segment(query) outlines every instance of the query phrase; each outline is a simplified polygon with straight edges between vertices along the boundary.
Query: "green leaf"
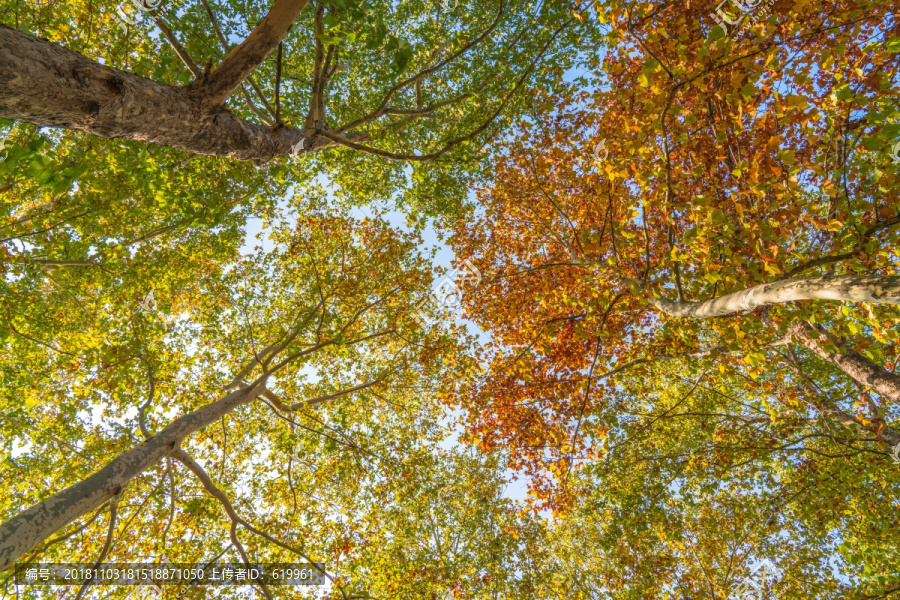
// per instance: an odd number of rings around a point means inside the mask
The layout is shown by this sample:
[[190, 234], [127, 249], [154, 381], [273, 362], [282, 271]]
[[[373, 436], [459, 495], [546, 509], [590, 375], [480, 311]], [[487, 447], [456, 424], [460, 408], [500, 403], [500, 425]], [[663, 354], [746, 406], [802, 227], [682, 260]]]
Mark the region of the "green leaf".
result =
[[885, 50], [890, 54], [894, 54], [900, 52], [900, 36], [893, 36], [886, 41], [884, 45]]

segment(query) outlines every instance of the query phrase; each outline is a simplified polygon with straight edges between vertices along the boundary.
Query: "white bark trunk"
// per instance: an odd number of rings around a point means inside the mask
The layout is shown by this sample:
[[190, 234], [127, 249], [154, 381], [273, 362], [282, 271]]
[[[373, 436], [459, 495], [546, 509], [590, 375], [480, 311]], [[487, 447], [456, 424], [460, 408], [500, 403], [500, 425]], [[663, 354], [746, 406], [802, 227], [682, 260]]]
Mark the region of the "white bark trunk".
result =
[[784, 280], [763, 284], [702, 302], [676, 302], [663, 298], [649, 298], [650, 303], [663, 313], [673, 316], [691, 318], [711, 318], [744, 312], [769, 305], [815, 299], [854, 302], [900, 304], [900, 276], [817, 276]]

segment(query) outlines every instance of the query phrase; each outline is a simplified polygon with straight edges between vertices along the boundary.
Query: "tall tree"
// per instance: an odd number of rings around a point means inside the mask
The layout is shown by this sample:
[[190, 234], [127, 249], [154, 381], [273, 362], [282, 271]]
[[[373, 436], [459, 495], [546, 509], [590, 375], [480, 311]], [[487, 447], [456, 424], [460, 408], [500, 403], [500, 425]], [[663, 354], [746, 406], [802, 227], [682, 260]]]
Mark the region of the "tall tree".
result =
[[[282, 552], [309, 555], [238, 510], [230, 492], [215, 481], [240, 481], [244, 472], [254, 473], [254, 488], [284, 497], [329, 474], [290, 472], [296, 445], [315, 456], [322, 437], [332, 455], [338, 446], [350, 452], [343, 460], [376, 460], [377, 467], [393, 469], [409, 451], [434, 436], [434, 405], [428, 390], [456, 370], [457, 342], [416, 325], [412, 308], [427, 276], [412, 242], [377, 222], [356, 223], [313, 204], [301, 204], [304, 217], [274, 233], [275, 250], [242, 258], [180, 290], [155, 289], [155, 302], [137, 299], [125, 307], [114, 306], [106, 294], [58, 292], [57, 301], [72, 329], [57, 327], [53, 340], [39, 340], [27, 314], [10, 320], [4, 362], [3, 437], [31, 447], [25, 458], [4, 463], [5, 479], [15, 477], [19, 482], [3, 500], [4, 523], [0, 527], [0, 553], [3, 570], [36, 545], [41, 553], [56, 540], [39, 545], [58, 530], [109, 505], [133, 488], [157, 499], [158, 509], [175, 511], [174, 489], [171, 508], [160, 506], [164, 487], [174, 488], [178, 462], [196, 478], [198, 484], [221, 503], [230, 523], [230, 542], [246, 561], [237, 533], [260, 536]], [[411, 439], [391, 446], [376, 433], [382, 426], [368, 417], [384, 411], [393, 428], [403, 421]], [[152, 528], [164, 538], [149, 538], [139, 549], [161, 548], [176, 515], [172, 512]], [[373, 430], [357, 439], [346, 426], [348, 419]], [[255, 459], [267, 455], [279, 471], [266, 477], [267, 467]], [[192, 548], [197, 563], [207, 548]], [[83, 410], [95, 405], [94, 420]], [[389, 416], [399, 410], [408, 416]]]
[[[892, 406], [896, 401], [896, 304], [900, 303], [900, 278], [897, 274], [897, 227], [900, 223], [896, 170], [886, 153], [875, 154], [898, 129], [893, 104], [896, 37], [883, 27], [879, 12], [858, 20], [852, 6], [839, 3], [824, 17], [804, 21], [805, 7], [769, 17], [726, 38], [705, 7], [639, 7], [610, 3], [609, 47], [599, 76], [561, 105], [556, 97], [537, 98], [538, 107], [556, 111], [537, 123], [521, 123], [520, 134], [501, 151], [495, 180], [477, 191], [484, 208], [458, 223], [455, 244], [460, 255], [475, 256], [495, 278], [468, 297], [471, 317], [495, 335], [488, 382], [474, 394], [504, 415], [510, 407], [509, 429], [496, 427], [494, 411], [473, 411], [473, 420], [489, 440], [528, 430], [521, 447], [550, 445], [564, 463], [574, 442], [573, 428], [592, 401], [592, 388], [614, 372], [653, 361], [709, 357], [762, 372], [763, 357], [793, 343], [808, 349], [880, 398], [866, 418], [847, 419], [847, 410], [829, 408], [829, 415], [848, 425], [861, 425], [894, 444], [900, 437], [880, 414], [879, 402]], [[854, 142], [824, 168], [816, 157], [827, 156], [830, 147]], [[833, 125], [849, 109], [861, 114], [842, 128]], [[814, 67], [822, 71], [815, 85], [806, 75]], [[665, 33], [670, 22], [678, 26], [678, 36]], [[687, 25], [702, 15], [705, 23], [692, 29]], [[866, 58], [867, 70], [851, 66]], [[500, 390], [512, 392], [509, 405]], [[845, 303], [835, 316], [834, 302]]]
[[[556, 509], [576, 508], [584, 495], [604, 496], [614, 477], [627, 478], [635, 512], [677, 500], [678, 488], [719, 480], [726, 495], [736, 497], [757, 485], [779, 492], [759, 497], [759, 512], [782, 510], [779, 498], [794, 498], [786, 509], [813, 532], [788, 557], [810, 570], [818, 560], [808, 550], [833, 531], [846, 540], [827, 547], [846, 561], [854, 598], [886, 593], [896, 588], [896, 559], [859, 561], [870, 549], [882, 548], [897, 511], [887, 500], [898, 484], [889, 449], [900, 442], [900, 409], [896, 395], [900, 282], [897, 253], [900, 218], [897, 171], [889, 156], [898, 132], [896, 69], [897, 30], [888, 5], [878, 4], [863, 15], [855, 3], [829, 3], [825, 11], [805, 5], [782, 6], [727, 33], [715, 24], [716, 6], [612, 3], [601, 17], [610, 26], [604, 53], [568, 97], [536, 97], [545, 118], [523, 123], [500, 152], [493, 182], [480, 186], [470, 219], [459, 220], [453, 242], [458, 254], [472, 257], [493, 276], [464, 296], [469, 316], [493, 337], [482, 356], [485, 376], [457, 396], [468, 409], [469, 435], [485, 448], [507, 447], [513, 466], [532, 473], [536, 490]], [[831, 473], [841, 486], [822, 485], [823, 499], [803, 493], [792, 473]], [[653, 548], [639, 557], [624, 556], [609, 568], [625, 579], [645, 557], [651, 570]], [[703, 407], [695, 406], [693, 385], [717, 389], [713, 372], [735, 388], [705, 395]], [[572, 486], [582, 468], [588, 475], [604, 471], [595, 491]], [[639, 551], [641, 530], [610, 528], [610, 544], [621, 534]], [[880, 508], [872, 521], [846, 507], [870, 501]], [[728, 594], [727, 576], [711, 590], [695, 587], [687, 595]], [[619, 597], [645, 597], [649, 586], [637, 584]], [[693, 524], [664, 526], [697, 536]], [[618, 453], [611, 438], [639, 449]]]
[[[128, 139], [180, 148], [193, 153], [262, 161], [337, 145], [389, 158], [417, 162], [433, 160], [463, 143], [484, 139], [536, 76], [536, 69], [575, 19], [560, 7], [549, 5], [532, 12], [526, 3], [475, 4], [449, 13], [417, 1], [398, 4], [362, 2], [312, 3], [307, 0], [277, 0], [270, 6], [265, 3], [217, 6], [205, 1], [187, 10], [146, 4], [136, 23], [157, 28], [158, 42], [138, 41], [137, 53], [129, 48], [131, 36], [147, 34], [132, 27], [121, 33], [114, 7], [98, 15], [90, 5], [73, 6], [62, 24], [52, 18], [49, 25], [25, 9], [7, 10], [4, 19], [16, 18], [17, 28], [0, 27], [0, 74], [7, 83], [0, 95], [0, 116], [38, 125], [78, 130], [102, 137]], [[36, 29], [68, 43], [72, 20], [89, 28], [75, 37], [72, 50], [20, 30]], [[151, 48], [166, 58], [167, 73], [144, 58]], [[113, 60], [97, 61], [100, 43], [113, 45]], [[140, 57], [131, 71], [122, 70], [135, 56]], [[230, 97], [239, 99], [233, 110], [225, 106]], [[174, 56], [184, 65], [175, 69]]]

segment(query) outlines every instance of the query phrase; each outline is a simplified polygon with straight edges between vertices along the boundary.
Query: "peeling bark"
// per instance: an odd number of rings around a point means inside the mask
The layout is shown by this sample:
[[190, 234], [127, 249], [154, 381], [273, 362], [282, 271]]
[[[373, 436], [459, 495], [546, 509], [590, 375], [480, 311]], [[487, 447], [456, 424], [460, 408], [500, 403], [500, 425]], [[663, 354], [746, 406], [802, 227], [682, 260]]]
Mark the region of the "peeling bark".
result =
[[[769, 305], [815, 299], [851, 302], [866, 302], [888, 304], [900, 304], [900, 276], [818, 276], [790, 279], [761, 284], [747, 289], [702, 302], [675, 302], [664, 298], [650, 297], [649, 302], [660, 311], [671, 316], [691, 318], [711, 318], [744, 312]], [[640, 282], [622, 279], [626, 283], [632, 284]]]
[[[247, 71], [248, 61], [241, 62], [242, 67], [228, 67], [225, 73], [213, 72], [208, 80], [187, 88], [164, 85], [142, 77], [100, 64], [54, 43], [0, 25], [0, 79], [4, 84], [0, 89], [0, 116], [41, 126], [79, 130], [99, 137], [127, 139], [177, 148], [198, 154], [231, 157], [242, 160], [267, 161], [280, 156], [288, 156], [303, 139], [302, 150], [308, 152], [339, 143], [313, 131], [282, 127], [269, 128], [243, 120], [232, 113], [206, 93], [236, 86], [234, 79]], [[363, 141], [369, 138], [364, 134], [346, 135], [347, 140]], [[233, 51], [220, 68], [229, 64]]]
[[789, 326], [788, 335], [795, 341], [801, 344], [823, 359], [831, 363], [856, 381], [882, 396], [900, 402], [900, 377], [881, 367], [843, 344], [843, 341], [820, 326], [810, 324], [805, 321], [796, 321]]
[[0, 571], [10, 569], [20, 556], [64, 526], [85, 513], [95, 510], [108, 500], [119, 494], [129, 481], [179, 448], [180, 443], [189, 435], [217, 420], [230, 411], [253, 400], [265, 390], [265, 377], [251, 388], [234, 391], [216, 401], [177, 419], [156, 435], [113, 459], [95, 473], [19, 513], [0, 525]]

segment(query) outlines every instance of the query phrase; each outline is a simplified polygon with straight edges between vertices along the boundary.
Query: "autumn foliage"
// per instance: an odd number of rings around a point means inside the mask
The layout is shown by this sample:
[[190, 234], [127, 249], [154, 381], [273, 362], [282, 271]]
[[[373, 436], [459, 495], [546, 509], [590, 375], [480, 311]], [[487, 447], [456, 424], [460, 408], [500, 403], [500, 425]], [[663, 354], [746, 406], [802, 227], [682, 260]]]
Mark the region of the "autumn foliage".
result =
[[[207, 560], [218, 552], [234, 561], [322, 561], [329, 580], [323, 598], [727, 599], [750, 580], [770, 598], [886, 598], [900, 590], [900, 466], [900, 27], [896, 5], [886, 2], [756, 2], [447, 3], [289, 0], [209, 3], [140, 13], [147, 30], [114, 38], [113, 8], [74, 2], [68, 16], [40, 6], [0, 7], [0, 73], [18, 72], [63, 95], [38, 92], [14, 78], [0, 97], [7, 156], [1, 163], [0, 438], [9, 449], [0, 476], [11, 483], [0, 498], [0, 568], [15, 561]], [[480, 273], [459, 283], [463, 315], [481, 329], [480, 337], [438, 307], [422, 308], [435, 277], [425, 239], [442, 238]], [[29, 52], [83, 65], [85, 77], [29, 60]], [[67, 93], [80, 100], [51, 118], [44, 114]], [[756, 581], [763, 558], [776, 566], [776, 577]], [[517, 480], [525, 500], [508, 498], [509, 481]], [[161, 89], [179, 102], [150, 104]], [[292, 591], [253, 589], [269, 599]]]

